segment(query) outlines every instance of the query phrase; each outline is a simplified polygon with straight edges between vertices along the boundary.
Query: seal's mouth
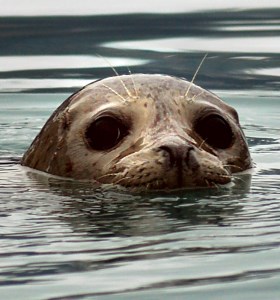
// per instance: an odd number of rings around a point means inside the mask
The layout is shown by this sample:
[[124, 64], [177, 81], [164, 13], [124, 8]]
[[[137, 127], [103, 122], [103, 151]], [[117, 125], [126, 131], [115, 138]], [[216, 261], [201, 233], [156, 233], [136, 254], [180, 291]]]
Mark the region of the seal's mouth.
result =
[[232, 176], [230, 175], [214, 174], [209, 173], [207, 177], [198, 178], [195, 180], [186, 179], [182, 171], [178, 169], [176, 178], [174, 181], [174, 177], [170, 180], [171, 177], [168, 178], [167, 176], [158, 178], [151, 179], [147, 181], [132, 180], [126, 181], [128, 182], [123, 181], [121, 186], [131, 189], [138, 190], [150, 190], [159, 191], [166, 190], [170, 191], [175, 190], [191, 189], [204, 188], [220, 188], [221, 186], [225, 186], [232, 183]]
[[199, 156], [196, 152], [194, 148], [190, 148], [187, 152], [188, 155], [175, 155], [178, 151], [174, 154], [170, 149], [166, 150], [165, 148], [160, 151], [156, 152], [157, 156], [152, 160], [144, 160], [145, 163], [138, 163], [137, 159], [125, 161], [114, 166], [115, 168], [109, 173], [102, 176], [97, 179], [100, 183], [110, 183], [131, 189], [150, 190], [175, 190], [201, 188], [213, 188], [225, 185], [231, 182], [233, 177], [229, 168], [225, 166], [215, 157], [206, 158], [199, 160]]

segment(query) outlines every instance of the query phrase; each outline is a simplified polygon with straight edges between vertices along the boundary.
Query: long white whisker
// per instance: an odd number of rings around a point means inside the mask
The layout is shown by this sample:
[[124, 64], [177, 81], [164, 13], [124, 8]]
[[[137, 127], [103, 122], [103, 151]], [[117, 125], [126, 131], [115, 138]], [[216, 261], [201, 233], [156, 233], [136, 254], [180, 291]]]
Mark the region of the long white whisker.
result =
[[193, 85], [195, 79], [202, 65], [208, 54], [209, 53], [206, 53], [200, 63], [189, 85], [184, 97], [187, 98], [188, 96], [188, 94], [192, 85]]
[[203, 89], [201, 92], [196, 95], [195, 95], [190, 99], [193, 101], [197, 100], [195, 99], [202, 95], [205, 91]]
[[199, 146], [198, 149], [201, 150], [202, 150], [202, 146], [206, 143], [206, 139], [205, 138]]
[[122, 79], [121, 80], [120, 75], [115, 68], [110, 62], [107, 58], [100, 56], [102, 55], [97, 54], [97, 56], [98, 56], [107, 62], [115, 74], [119, 79], [125, 90], [129, 97], [132, 97], [132, 95], [129, 90], [126, 86]]
[[[133, 76], [129, 77], [131, 78], [134, 90], [136, 97], [138, 97], [138, 94], [135, 83]], [[132, 73], [129, 67], [127, 67], [128, 70], [130, 75], [132, 75]]]
[[102, 85], [108, 89], [120, 98], [123, 102], [127, 102], [127, 100], [121, 95], [116, 91], [107, 85], [106, 86], [103, 82]]
[[247, 182], [243, 179], [236, 176], [233, 176], [233, 179], [238, 181], [238, 180], [242, 182], [242, 183], [246, 183]]
[[121, 182], [125, 180], [130, 179], [130, 177], [126, 176], [128, 177], [123, 177], [118, 180], [113, 183], [115, 184], [121, 184]]
[[229, 179], [233, 177], [229, 174], [230, 175], [220, 175], [218, 176], [222, 178], [226, 178]]
[[120, 174], [118, 173], [108, 173], [110, 174], [106, 174], [101, 176], [96, 179], [99, 180], [104, 178], [113, 176], [116, 177], [116, 175]]
[[236, 168], [242, 171], [243, 169], [243, 168], [233, 164], [227, 164], [223, 165], [225, 167]]
[[210, 182], [214, 185], [215, 188], [220, 189], [220, 186], [214, 182]]
[[207, 187], [211, 187], [209, 181], [205, 178], [204, 177], [204, 181], [207, 185]]

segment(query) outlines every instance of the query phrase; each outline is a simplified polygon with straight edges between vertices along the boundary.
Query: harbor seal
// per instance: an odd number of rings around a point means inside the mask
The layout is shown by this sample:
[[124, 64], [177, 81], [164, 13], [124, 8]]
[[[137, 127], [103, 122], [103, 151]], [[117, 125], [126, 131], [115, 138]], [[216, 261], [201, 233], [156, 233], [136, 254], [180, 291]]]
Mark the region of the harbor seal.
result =
[[72, 95], [59, 106], [51, 116], [22, 158], [22, 165], [52, 174], [82, 180], [89, 180], [106, 184], [114, 184], [126, 187], [157, 190], [176, 189], [192, 187], [213, 187], [231, 182], [232, 174], [251, 168], [252, 163], [246, 140], [239, 123], [237, 112], [214, 94], [186, 80], [166, 75], [149, 74], [136, 74], [111, 77], [91, 83]]

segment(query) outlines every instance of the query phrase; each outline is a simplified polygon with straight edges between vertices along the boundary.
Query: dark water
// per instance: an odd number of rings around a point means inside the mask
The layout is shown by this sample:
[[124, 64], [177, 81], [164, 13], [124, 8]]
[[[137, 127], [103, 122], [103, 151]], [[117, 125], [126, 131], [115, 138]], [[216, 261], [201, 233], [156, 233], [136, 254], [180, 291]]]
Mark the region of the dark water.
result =
[[[97, 10], [87, 1], [84, 9], [71, 1], [63, 8], [52, 1], [41, 7], [36, 1], [30, 1], [30, 7], [23, 4], [16, 9], [4, 3], [0, 23], [0, 234], [0, 299], [225, 299], [280, 299], [280, 143], [279, 134], [280, 104], [279, 100], [280, 74], [280, 5], [273, 3], [247, 7], [240, 3], [233, 8], [218, 1], [211, 2], [213, 7], [199, 0], [191, 8], [182, 1], [159, 5], [153, 0], [145, 5], [136, 4], [127, 10], [128, 1], [117, 7], [110, 2], [103, 1]], [[96, 79], [114, 75], [110, 63], [120, 74], [131, 73], [163, 73], [191, 79], [205, 52], [209, 54], [195, 82], [215, 92], [238, 110], [255, 164], [252, 174], [241, 174], [231, 188], [163, 193], [151, 193], [135, 194], [110, 187], [93, 187], [87, 184], [53, 178], [22, 168], [17, 162], [53, 110], [77, 88]]]

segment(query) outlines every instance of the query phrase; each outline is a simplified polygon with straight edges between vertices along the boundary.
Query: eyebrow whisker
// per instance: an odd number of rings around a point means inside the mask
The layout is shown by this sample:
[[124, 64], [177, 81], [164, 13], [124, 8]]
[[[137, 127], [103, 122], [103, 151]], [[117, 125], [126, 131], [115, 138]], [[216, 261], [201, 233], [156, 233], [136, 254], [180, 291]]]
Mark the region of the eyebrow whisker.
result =
[[122, 80], [120, 75], [115, 68], [106, 57], [100, 56], [102, 55], [97, 54], [97, 56], [98, 56], [108, 63], [108, 64], [111, 68], [115, 74], [119, 79], [121, 83], [129, 97], [132, 97], [132, 94], [131, 93], [125, 84], [123, 80]]
[[108, 89], [120, 98], [124, 103], [127, 102], [127, 99], [126, 99], [115, 90], [109, 86], [103, 83], [101, 84]]
[[188, 96], [188, 92], [189, 94], [190, 88], [191, 88], [198, 73], [200, 69], [208, 54], [209, 53], [206, 53], [200, 63], [198, 67], [197, 68], [196, 72], [195, 72], [191, 81], [186, 92], [184, 96], [186, 99]]

